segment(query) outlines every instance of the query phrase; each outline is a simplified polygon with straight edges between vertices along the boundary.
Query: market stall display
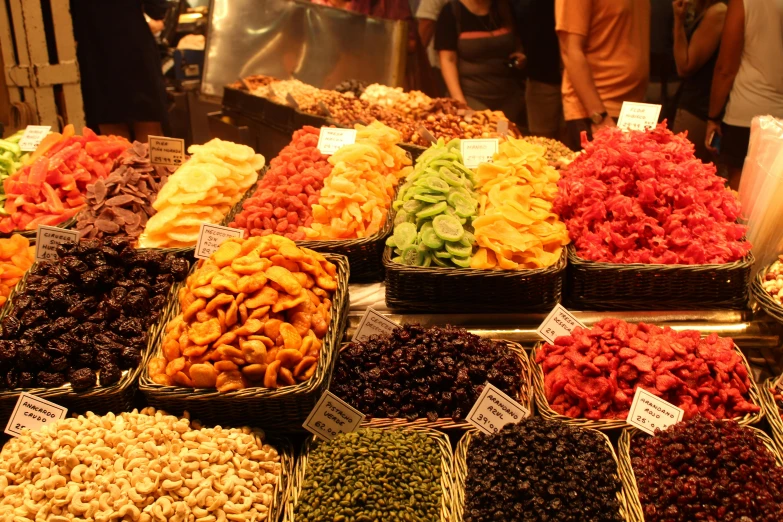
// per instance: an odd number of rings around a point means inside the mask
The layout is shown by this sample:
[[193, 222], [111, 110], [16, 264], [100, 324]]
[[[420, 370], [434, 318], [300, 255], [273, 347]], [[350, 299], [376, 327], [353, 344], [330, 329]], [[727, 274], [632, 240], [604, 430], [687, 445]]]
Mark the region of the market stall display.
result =
[[462, 437], [455, 452], [455, 476], [453, 518], [454, 522], [526, 521], [577, 520], [625, 522], [627, 511], [618, 471], [618, 462], [610, 441], [604, 434], [593, 430], [570, 426], [560, 422], [533, 417], [512, 425], [508, 425], [492, 435], [469, 432]]
[[117, 166], [105, 179], [100, 179], [87, 186], [86, 197], [86, 207], [78, 214], [75, 227], [80, 233], [80, 237], [89, 239], [113, 236], [126, 236], [137, 239], [150, 217], [158, 211], [152, 206], [158, 193], [171, 174], [175, 171], [174, 167], [154, 165], [150, 164], [148, 145], [137, 141], [117, 158]]
[[777, 260], [767, 267], [760, 269], [754, 278], [751, 287], [751, 291], [755, 300], [763, 311], [768, 315], [779, 322], [783, 323], [783, 256], [779, 256]]
[[694, 520], [747, 520], [771, 522], [780, 520], [783, 515], [783, 460], [766, 434], [752, 427], [743, 427], [732, 421], [708, 420], [703, 416], [679, 423], [653, 436], [647, 436], [632, 430], [625, 430], [620, 438], [619, 449], [624, 485], [633, 522], [690, 522]]
[[4, 371], [0, 387], [0, 418], [10, 413], [22, 391], [53, 400], [76, 411], [122, 412], [129, 406], [134, 390], [132, 386], [140, 371], [145, 351], [156, 342], [172, 284], [185, 278], [189, 268], [188, 262], [174, 254], [133, 249], [129, 238], [116, 237], [103, 240], [94, 239], [81, 241], [77, 244], [62, 244], [57, 247], [57, 260], [41, 262], [33, 266], [21, 282], [2, 320], [2, 337], [0, 341], [0, 362]]
[[333, 364], [335, 345], [345, 326], [347, 265], [340, 256], [327, 258], [311, 250], [297, 247], [291, 239], [274, 235], [268, 236], [225, 240], [206, 262], [201, 262], [188, 278], [170, 312], [170, 319], [160, 346], [142, 374], [141, 389], [151, 404], [173, 412], [189, 411], [202, 419], [240, 419], [252, 414], [255, 421], [264, 426], [300, 426], [320, 396]]
[[421, 91], [405, 91], [400, 87], [391, 87], [375, 83], [366, 87], [361, 94], [360, 99], [372, 104], [388, 108], [392, 110], [413, 116], [427, 111], [434, 100]]
[[0, 202], [4, 203], [6, 198], [5, 194], [4, 183], [5, 179], [17, 171], [22, 168], [24, 159], [28, 155], [20, 149], [19, 143], [25, 131], [21, 130], [4, 139], [0, 139]]
[[650, 131], [623, 131], [611, 128], [601, 131], [563, 172], [554, 211], [567, 223], [573, 246], [569, 251], [572, 306], [604, 310], [637, 309], [743, 308], [747, 305], [750, 268], [753, 262], [749, 243], [744, 239], [745, 227], [737, 222], [741, 214], [737, 195], [728, 190], [712, 164], [704, 164], [695, 157], [693, 146], [684, 135], [675, 135], [662, 124]]
[[486, 383], [490, 383], [531, 410], [528, 365], [527, 357], [521, 346], [511, 342], [482, 339], [464, 329], [449, 326], [424, 328], [418, 325], [405, 325], [398, 328], [389, 336], [374, 336], [365, 341], [354, 341], [344, 347], [340, 352], [329, 390], [366, 415], [371, 426], [421, 425], [439, 429], [468, 427], [465, 418], [483, 390]]
[[423, 428], [395, 429], [363, 428], [354, 432], [339, 434], [329, 441], [308, 439], [298, 460], [291, 494], [285, 510], [285, 521], [330, 522], [334, 520], [411, 520], [433, 522], [445, 522], [450, 520], [452, 480], [451, 475], [451, 447], [447, 435]]
[[550, 138], [535, 136], [525, 136], [523, 139], [528, 142], [537, 145], [543, 146], [546, 150], [545, 157], [549, 166], [558, 169], [564, 168], [571, 163], [577, 154], [560, 141]]
[[237, 520], [252, 522], [275, 522], [280, 512], [293, 462], [290, 443], [268, 439], [263, 431], [249, 428], [201, 428], [188, 421], [148, 408], [141, 411], [100, 416], [91, 413], [75, 418], [62, 419], [36, 432], [26, 431], [6, 444], [0, 454], [0, 518], [13, 521], [120, 520], [132, 521]]
[[28, 158], [29, 163], [6, 178], [3, 183], [6, 197], [3, 216], [0, 220], [0, 232], [7, 234], [16, 231], [34, 231], [40, 225], [60, 225], [74, 217], [86, 203], [86, 186], [106, 177], [112, 171], [119, 155], [131, 146], [125, 138], [113, 136], [99, 136], [89, 129], [84, 127], [82, 136], [75, 135], [74, 125], [66, 125], [62, 134], [52, 133], [46, 136], [35, 151]]
[[722, 338], [713, 333], [703, 338], [697, 330], [676, 330], [644, 323], [630, 324], [618, 319], [603, 319], [588, 329], [576, 326], [570, 335], [557, 337], [554, 344], [547, 343], [535, 348], [532, 370], [538, 409], [542, 416], [597, 429], [612, 429], [626, 426], [626, 419], [637, 387], [642, 387], [684, 411], [685, 420], [700, 415], [710, 419], [734, 419], [743, 425], [757, 423], [762, 416], [760, 396], [745, 358], [730, 338]]
[[138, 246], [142, 248], [185, 248], [195, 246], [201, 223], [220, 223], [258, 179], [258, 171], [264, 167], [264, 158], [247, 146], [224, 141], [216, 138], [202, 145], [193, 145], [187, 149], [191, 157], [171, 175], [158, 193], [152, 207], [157, 211], [148, 221], [138, 240]]
[[35, 260], [35, 247], [30, 245], [29, 239], [18, 234], [14, 234], [9, 238], [0, 238], [0, 307], [5, 305], [11, 293], [22, 278], [27, 270], [31, 267]]

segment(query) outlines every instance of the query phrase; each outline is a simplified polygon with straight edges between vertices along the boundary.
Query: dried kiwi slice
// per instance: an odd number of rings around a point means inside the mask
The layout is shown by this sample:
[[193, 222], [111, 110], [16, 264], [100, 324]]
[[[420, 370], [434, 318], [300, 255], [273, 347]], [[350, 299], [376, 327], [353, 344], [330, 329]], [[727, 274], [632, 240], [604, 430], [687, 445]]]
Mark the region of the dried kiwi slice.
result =
[[403, 250], [401, 256], [402, 260], [402, 264], [410, 266], [416, 266], [420, 264], [420, 257], [423, 257], [423, 252], [421, 252], [417, 246], [409, 246]]
[[448, 205], [445, 201], [442, 201], [428, 206], [416, 213], [417, 218], [426, 218], [436, 216], [444, 212]]
[[472, 246], [465, 246], [460, 243], [445, 243], [446, 251], [452, 254], [453, 258], [462, 257], [470, 257], [472, 253]]
[[464, 236], [464, 229], [459, 219], [453, 216], [445, 215], [438, 215], [433, 220], [433, 227], [436, 234], [443, 240], [455, 242], [459, 241]]
[[395, 226], [399, 224], [404, 223], [408, 221], [409, 213], [403, 209], [399, 210], [395, 216], [394, 223]]
[[392, 235], [387, 238], [386, 243], [385, 241], [386, 246], [393, 248], [396, 248], [396, 243], [394, 239], [394, 236]]
[[453, 256], [449, 253], [446, 251], [436, 251], [434, 254], [435, 257], [442, 259], [451, 259]]
[[468, 257], [457, 257], [453, 256], [450, 261], [456, 265], [456, 266], [464, 268], [469, 268], [470, 266], [470, 258]]
[[474, 216], [477, 210], [477, 201], [460, 192], [456, 191], [450, 193], [447, 200], [450, 205], [454, 207], [456, 215], [460, 217], [466, 218]]
[[394, 230], [393, 237], [397, 248], [404, 250], [414, 244], [417, 236], [417, 228], [415, 224], [406, 222], [397, 225]]
[[436, 234], [434, 229], [431, 225], [429, 228], [423, 228], [422, 230], [421, 243], [433, 250], [438, 250], [442, 249], [444, 245], [444, 241]]
[[446, 258], [443, 259], [438, 257], [436, 253], [435, 255], [431, 256], [431, 262], [436, 265], [440, 267], [447, 268], [451, 268], [451, 265], [446, 261], [445, 260]]
[[423, 186], [428, 188], [431, 190], [445, 194], [449, 192], [450, 188], [449, 184], [445, 181], [439, 177], [431, 176], [426, 178]]
[[410, 200], [402, 203], [401, 208], [407, 212], [414, 214], [419, 211], [424, 207], [424, 204], [418, 201], [414, 200]]
[[430, 194], [415, 194], [413, 201], [419, 201], [432, 204], [441, 202], [446, 200], [445, 194], [440, 194], [436, 195]]

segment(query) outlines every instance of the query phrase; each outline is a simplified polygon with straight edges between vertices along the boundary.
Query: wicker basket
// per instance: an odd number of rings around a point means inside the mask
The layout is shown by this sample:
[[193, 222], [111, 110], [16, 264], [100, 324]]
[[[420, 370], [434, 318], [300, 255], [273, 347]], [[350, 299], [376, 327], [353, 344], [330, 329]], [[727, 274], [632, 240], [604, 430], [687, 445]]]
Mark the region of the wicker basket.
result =
[[[160, 342], [160, 337], [164, 327], [168, 320], [168, 314], [164, 309], [158, 322], [149, 329], [147, 343], [142, 362], [137, 368], [122, 371], [122, 376], [118, 382], [107, 387], [97, 386], [84, 391], [74, 391], [69, 383], [57, 388], [20, 388], [0, 391], [0, 418], [8, 418], [11, 414], [21, 393], [25, 392], [50, 401], [67, 408], [70, 413], [84, 413], [88, 411], [103, 415], [109, 412], [118, 413], [131, 410], [138, 383], [138, 379], [144, 364], [144, 359]], [[17, 293], [25, 290], [28, 271], [12, 292], [0, 315], [0, 319], [12, 310], [12, 298]], [[175, 290], [177, 286], [173, 284], [169, 293], [168, 302], [176, 296]]]
[[[548, 419], [559, 420], [571, 425], [604, 431], [629, 427], [628, 423], [624, 420], [616, 419], [603, 419], [595, 420], [580, 418], [572, 418], [558, 413], [551, 408], [546, 396], [543, 369], [536, 361], [537, 350], [543, 345], [539, 342], [531, 353], [530, 358], [531, 376], [536, 406], [541, 416]], [[756, 383], [750, 378], [749, 401], [762, 408], [759, 413], [748, 414], [732, 419], [744, 426], [758, 423], [763, 417], [764, 413], [761, 396]], [[749, 377], [753, 375], [746, 357], [735, 343], [734, 348], [748, 372]]]
[[[441, 478], [442, 498], [440, 522], [447, 522], [451, 521], [452, 491], [453, 486], [452, 473], [452, 453], [451, 444], [447, 435], [431, 429], [419, 427], [408, 427], [404, 429], [422, 432], [437, 443], [441, 452], [441, 464], [442, 474]], [[307, 469], [308, 456], [314, 444], [314, 438], [310, 437], [305, 442], [298, 460], [289, 497], [285, 509], [284, 522], [296, 522], [295, 509], [305, 481]], [[390, 428], [375, 428], [379, 429], [392, 429]]]
[[[37, 232], [37, 228], [32, 230], [16, 230], [9, 233], [0, 233], [0, 237], [7, 238], [15, 234], [17, 234], [32, 240], [36, 239]], [[74, 216], [58, 224], [52, 226], [59, 228], [66, 229], [70, 229], [74, 227], [77, 221], [76, 216]]]
[[[454, 481], [452, 499], [452, 522], [462, 522], [465, 503], [465, 486], [468, 473], [467, 459], [469, 446], [472, 438], [479, 432], [472, 430], [465, 433], [460, 440], [455, 451], [454, 460]], [[627, 521], [631, 520], [628, 515], [628, 507], [623, 488], [617, 492], [617, 498], [620, 508], [620, 514], [623, 520]], [[619, 471], [619, 462], [616, 454], [608, 437], [604, 434], [595, 430], [589, 430], [600, 434], [603, 438], [614, 460], [617, 463]]]
[[[632, 429], [624, 429], [619, 438], [618, 445], [618, 451], [620, 467], [620, 477], [623, 484], [629, 515], [628, 522], [644, 522], [643, 508], [640, 501], [638, 489], [632, 465], [630, 453], [631, 445], [633, 437], [640, 435], [646, 435], [634, 428]], [[773, 442], [765, 432], [751, 426], [746, 427], [754, 431], [753, 432], [774, 455], [778, 466], [783, 467], [783, 458], [776, 448]]]
[[783, 455], [783, 419], [770, 389], [774, 387], [775, 379], [768, 379], [760, 385], [761, 396], [767, 420], [771, 430], [773, 440], [780, 454]]
[[703, 265], [678, 265], [626, 264], [604, 263], [585, 260], [577, 255], [573, 245], [568, 246], [568, 277], [566, 301], [572, 308], [584, 310], [606, 310], [610, 311], [627, 310], [743, 309], [748, 307], [750, 274], [754, 259], [750, 253], [743, 259], [732, 263]]
[[[439, 430], [462, 429], [471, 429], [471, 424], [464, 420], [455, 421], [451, 418], [440, 418], [433, 422], [424, 417], [411, 421], [404, 418], [374, 418], [367, 416], [361, 427], [376, 428], [392, 428], [421, 427]], [[496, 340], [505, 344], [508, 349], [516, 355], [522, 367], [523, 375], [523, 381], [519, 391], [519, 402], [532, 413], [532, 392], [530, 384], [530, 378], [529, 359], [523, 347], [517, 343], [504, 340]], [[350, 343], [344, 343], [339, 351], [345, 350]]]
[[516, 271], [472, 269], [468, 268], [418, 267], [392, 262], [392, 249], [387, 247], [383, 255], [383, 263], [386, 269], [386, 302], [388, 307], [398, 311], [452, 313], [486, 313], [490, 312], [511, 313], [549, 312], [561, 299], [562, 284], [566, 266], [565, 250], [556, 264], [545, 268]]
[[[301, 431], [301, 426], [320, 397], [328, 387], [336, 357], [338, 343], [342, 337], [347, 322], [348, 304], [348, 284], [349, 268], [346, 259], [342, 256], [326, 255], [327, 259], [337, 266], [338, 288], [333, 296], [331, 321], [320, 354], [317, 370], [310, 380], [296, 385], [275, 389], [253, 387], [222, 393], [212, 389], [197, 389], [175, 386], [166, 386], [155, 383], [150, 377], [147, 363], [141, 371], [140, 388], [150, 405], [178, 415], [187, 410], [195, 417], [214, 423], [225, 424], [244, 424], [250, 422], [268, 429]], [[171, 320], [180, 312], [178, 299], [171, 299], [169, 306]], [[162, 342], [158, 342], [151, 356], [162, 357]]]
[[777, 301], [763, 288], [763, 284], [766, 275], [771, 265], [759, 271], [751, 285], [751, 292], [755, 300], [763, 311], [779, 323], [783, 323], [783, 305]]

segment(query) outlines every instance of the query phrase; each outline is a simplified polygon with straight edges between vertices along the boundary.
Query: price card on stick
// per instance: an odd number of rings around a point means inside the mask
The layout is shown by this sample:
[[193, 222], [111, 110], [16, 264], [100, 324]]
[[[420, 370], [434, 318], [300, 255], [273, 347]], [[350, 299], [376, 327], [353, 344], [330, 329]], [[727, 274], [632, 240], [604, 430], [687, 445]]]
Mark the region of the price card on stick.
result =
[[[299, 110], [299, 105], [295, 98], [290, 94], [292, 93], [287, 93], [286, 96], [286, 100], [289, 105], [295, 109]], [[271, 90], [271, 86], [270, 84], [270, 88]], [[318, 102], [321, 103], [323, 102]]]
[[367, 308], [352, 338], [352, 341], [364, 341], [373, 335], [390, 335], [394, 329], [400, 326], [384, 316], [372, 308]]
[[348, 433], [356, 430], [364, 419], [364, 415], [360, 412], [327, 390], [319, 400], [302, 426], [315, 435], [321, 437], [326, 440], [330, 440], [340, 433]]
[[656, 127], [662, 106], [660, 105], [631, 102], [624, 102], [617, 122], [618, 127], [625, 130], [644, 130]]
[[428, 141], [433, 144], [437, 143], [437, 139], [427, 128], [422, 125], [418, 127], [417, 131], [422, 137]]
[[50, 226], [40, 225], [37, 229], [36, 235], [35, 256], [36, 261], [52, 261], [57, 259], [56, 248], [58, 244], [73, 244], [78, 243], [80, 236], [80, 232], [73, 230], [68, 230]]
[[550, 343], [553, 343], [557, 337], [570, 335], [572, 331], [576, 326], [585, 327], [581, 322], [566, 309], [562, 305], [557, 304], [537, 330], [537, 333], [545, 340]]
[[179, 166], [183, 164], [185, 160], [185, 144], [184, 139], [163, 137], [159, 136], [149, 136], [149, 147], [150, 163], [156, 165], [175, 166]]
[[491, 163], [494, 155], [498, 152], [499, 146], [499, 140], [495, 138], [489, 139], [465, 139], [460, 141], [460, 148], [463, 159], [463, 164], [470, 169], [474, 169], [478, 167], [480, 163]]
[[28, 125], [19, 141], [19, 146], [22, 151], [35, 151], [41, 142], [51, 130], [51, 126]]
[[208, 259], [218, 248], [224, 241], [230, 238], [244, 238], [244, 230], [206, 223], [202, 223], [200, 229], [194, 255], [197, 259]]
[[327, 155], [333, 154], [343, 146], [355, 143], [357, 130], [353, 129], [347, 129], [327, 127], [321, 127], [319, 139], [317, 147], [322, 154]]
[[11, 436], [20, 436], [22, 429], [27, 428], [36, 431], [42, 427], [64, 418], [67, 413], [67, 409], [48, 401], [24, 392], [20, 395], [7, 425], [5, 429], [5, 433]]
[[491, 384], [487, 383], [478, 399], [469, 413], [466, 420], [481, 431], [488, 434], [496, 433], [505, 425], [510, 423], [517, 424], [521, 419], [530, 416], [530, 411], [513, 399]]
[[640, 387], [638, 387], [634, 396], [629, 413], [626, 421], [633, 426], [649, 434], [653, 435], [657, 428], [664, 430], [682, 420], [685, 411], [677, 407], [649, 392]]

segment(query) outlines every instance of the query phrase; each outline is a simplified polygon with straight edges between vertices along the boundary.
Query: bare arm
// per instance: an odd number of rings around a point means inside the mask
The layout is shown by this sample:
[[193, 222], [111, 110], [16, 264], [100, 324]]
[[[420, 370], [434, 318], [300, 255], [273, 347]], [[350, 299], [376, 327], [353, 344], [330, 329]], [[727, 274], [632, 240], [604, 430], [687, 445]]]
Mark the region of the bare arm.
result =
[[460, 85], [457, 63], [457, 51], [441, 50], [439, 53], [442, 74], [451, 97], [464, 103], [466, 101]]
[[588, 114], [603, 113], [605, 108], [597, 91], [587, 59], [584, 52], [586, 38], [581, 35], [560, 31], [558, 35], [560, 43], [560, 50], [565, 69], [578, 97]]
[[745, 18], [743, 0], [730, 0], [725, 19], [725, 24], [721, 42], [721, 46], [714, 73], [711, 91], [708, 115], [712, 118], [719, 117], [726, 103], [740, 66], [744, 43]]
[[434, 35], [436, 24], [435, 20], [419, 18], [417, 19], [418, 31], [421, 42], [424, 47], [427, 47], [431, 41]]
[[708, 9], [698, 27], [692, 36], [689, 43], [687, 37], [684, 20], [685, 16], [684, 7], [684, 0], [675, 0], [674, 5], [675, 14], [674, 29], [674, 54], [678, 75], [682, 77], [687, 77], [692, 75], [696, 72], [706, 63], [716, 50], [720, 42], [726, 16], [727, 6], [722, 3], [715, 4]]

